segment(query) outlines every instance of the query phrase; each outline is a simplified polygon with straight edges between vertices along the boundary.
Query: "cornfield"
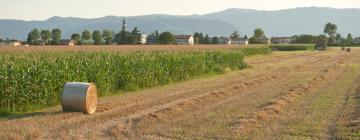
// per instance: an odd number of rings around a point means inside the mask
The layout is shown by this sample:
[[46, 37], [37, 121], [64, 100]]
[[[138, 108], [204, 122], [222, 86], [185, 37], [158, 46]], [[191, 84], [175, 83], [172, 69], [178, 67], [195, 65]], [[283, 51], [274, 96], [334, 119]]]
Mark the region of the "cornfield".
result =
[[314, 44], [306, 44], [302, 45], [294, 44], [283, 45], [279, 44], [281, 45], [270, 45], [270, 48], [275, 51], [294, 51], [309, 50], [314, 50], [315, 46]]
[[[5, 114], [26, 112], [50, 106], [58, 105], [60, 101], [60, 93], [65, 82], [92, 82], [97, 85], [100, 96], [105, 96], [118, 93], [172, 83], [183, 81], [189, 79], [208, 75], [224, 73], [226, 69], [237, 70], [246, 67], [244, 60], [244, 55], [240, 48], [239, 49], [225, 50], [187, 52], [154, 51], [148, 52], [144, 51], [123, 53], [117, 52], [93, 52], [89, 51], [81, 52], [73, 51], [61, 52], [12, 52], [0, 53], [0, 113]], [[258, 49], [260, 54], [265, 52], [261, 48], [253, 48]]]

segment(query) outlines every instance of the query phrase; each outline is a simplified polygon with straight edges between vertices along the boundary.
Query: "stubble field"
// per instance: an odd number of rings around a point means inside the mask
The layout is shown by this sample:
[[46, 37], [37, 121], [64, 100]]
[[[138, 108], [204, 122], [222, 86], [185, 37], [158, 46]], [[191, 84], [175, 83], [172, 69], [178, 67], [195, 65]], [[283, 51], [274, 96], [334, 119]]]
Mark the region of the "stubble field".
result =
[[[252, 67], [243, 70], [228, 72], [224, 74], [215, 76], [189, 80], [183, 82], [135, 91], [126, 92], [119, 96], [104, 97], [100, 99], [100, 104], [111, 104], [110, 110], [104, 110], [91, 116], [80, 113], [63, 113], [60, 106], [45, 109], [38, 112], [4, 118], [0, 119], [0, 137], [8, 139], [275, 139], [359, 139], [360, 133], [359, 113], [360, 71], [360, 49], [353, 49], [351, 54], [335, 48], [322, 52], [314, 51], [276, 52], [266, 55], [257, 55], [244, 58], [245, 62]], [[213, 46], [209, 49], [219, 49]]]

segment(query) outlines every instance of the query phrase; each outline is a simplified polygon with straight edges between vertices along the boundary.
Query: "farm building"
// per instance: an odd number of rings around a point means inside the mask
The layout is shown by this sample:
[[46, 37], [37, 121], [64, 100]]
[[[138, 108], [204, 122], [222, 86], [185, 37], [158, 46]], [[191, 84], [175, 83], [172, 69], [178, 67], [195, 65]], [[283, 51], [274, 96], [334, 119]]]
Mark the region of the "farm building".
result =
[[21, 41], [17, 40], [8, 40], [4, 42], [1, 42], [0, 45], [2, 46], [21, 46], [22, 45]]
[[147, 42], [147, 35], [146, 34], [142, 34], [140, 40], [140, 44], [146, 44]]
[[74, 40], [66, 39], [62, 39], [61, 41], [60, 39], [59, 45], [73, 46], [75, 46], [75, 41]]
[[353, 39], [353, 44], [360, 44], [360, 37], [356, 38]]
[[289, 44], [295, 39], [293, 39], [290, 37], [272, 37], [271, 40], [271, 44]]
[[177, 35], [175, 36], [176, 40], [176, 43], [179, 45], [194, 45], [194, 37], [191, 35]]
[[231, 39], [227, 37], [219, 37], [219, 44], [223, 44], [230, 45], [231, 43]]
[[233, 44], [236, 45], [234, 44], [239, 45], [248, 45], [248, 39], [242, 38], [238, 38], [236, 39], [231, 39], [231, 43], [229, 44]]

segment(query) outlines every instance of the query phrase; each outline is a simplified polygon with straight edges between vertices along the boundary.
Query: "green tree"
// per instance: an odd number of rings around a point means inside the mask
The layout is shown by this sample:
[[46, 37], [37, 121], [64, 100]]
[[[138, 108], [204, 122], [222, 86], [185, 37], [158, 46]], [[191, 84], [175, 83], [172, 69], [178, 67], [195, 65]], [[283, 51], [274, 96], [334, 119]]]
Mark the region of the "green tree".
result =
[[315, 44], [316, 42], [317, 36], [310, 35], [306, 35], [302, 34], [303, 35], [296, 35], [291, 37], [294, 39], [291, 43], [298, 44]]
[[349, 45], [351, 45], [353, 40], [352, 34], [350, 33], [349, 32], [346, 39], [346, 43]]
[[113, 36], [113, 32], [109, 30], [103, 30], [103, 39], [105, 40], [105, 44], [108, 45], [112, 44]]
[[131, 37], [128, 37], [131, 35], [126, 31], [121, 31], [115, 35], [115, 42], [120, 45], [128, 44], [129, 41], [127, 40]]
[[82, 32], [81, 39], [81, 43], [84, 44], [88, 44], [88, 43], [91, 38], [91, 32], [87, 30], [85, 30]]
[[240, 33], [239, 35], [238, 31], [234, 31], [230, 36], [231, 39], [239, 39], [240, 37]]
[[208, 35], [206, 34], [204, 38], [203, 44], [210, 44], [210, 40]]
[[267, 41], [263, 39], [267, 39], [264, 32], [261, 28], [257, 28], [254, 30], [254, 34], [249, 40], [249, 42], [253, 44], [265, 44], [263, 43], [267, 44], [268, 43], [264, 41]]
[[71, 35], [71, 39], [75, 41], [77, 45], [78, 44], [80, 43], [81, 35], [79, 33], [75, 33]]
[[337, 25], [333, 24], [330, 22], [326, 24], [324, 28], [324, 33], [328, 34], [329, 38], [329, 43], [332, 44], [334, 40], [335, 36], [337, 32]]
[[52, 36], [51, 34], [52, 41], [52, 44], [57, 45], [60, 43], [61, 37], [61, 30], [57, 28], [55, 30], [54, 28], [51, 32]]
[[42, 42], [43, 40], [46, 45], [49, 44], [50, 44], [51, 36], [51, 32], [48, 30], [42, 30], [40, 34], [42, 40]]
[[28, 33], [27, 42], [31, 45], [38, 45], [38, 42], [40, 38], [40, 33], [38, 29], [36, 28], [32, 30], [31, 30], [29, 34]]
[[102, 35], [100, 31], [96, 30], [94, 32], [93, 30], [92, 36], [92, 40], [93, 40], [95, 45], [101, 45], [102, 43]]
[[202, 44], [205, 42], [203, 41], [204, 39], [203, 33], [201, 33], [195, 32], [193, 36], [194, 38], [194, 44]]
[[138, 27], [135, 27], [130, 34], [130, 36], [128, 36], [128, 40], [127, 42], [131, 44], [139, 44], [141, 39], [141, 35], [140, 31]]
[[214, 36], [211, 41], [211, 44], [219, 44], [219, 38], [216, 36]]
[[167, 45], [176, 44], [176, 39], [174, 35], [170, 32], [164, 32], [160, 34], [158, 40], [160, 44], [165, 44]]
[[259, 38], [266, 38], [264, 31], [260, 28], [256, 28], [258, 29], [255, 29], [253, 37], [258, 39]]
[[158, 30], [155, 30], [155, 36], [158, 37], [159, 35], [159, 34]]

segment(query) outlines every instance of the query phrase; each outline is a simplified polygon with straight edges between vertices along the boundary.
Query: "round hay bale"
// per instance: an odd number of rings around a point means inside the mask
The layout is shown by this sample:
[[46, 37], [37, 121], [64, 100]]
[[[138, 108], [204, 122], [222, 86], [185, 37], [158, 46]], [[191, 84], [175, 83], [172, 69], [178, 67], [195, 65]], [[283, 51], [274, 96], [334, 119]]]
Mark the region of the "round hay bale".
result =
[[351, 52], [351, 48], [346, 48], [346, 52]]
[[95, 84], [89, 83], [73, 82], [69, 82], [64, 85], [64, 88], [62, 94], [62, 105], [63, 111], [80, 111], [86, 114], [92, 114], [96, 112], [97, 102], [97, 90]]
[[345, 47], [341, 47], [341, 50], [345, 50]]

